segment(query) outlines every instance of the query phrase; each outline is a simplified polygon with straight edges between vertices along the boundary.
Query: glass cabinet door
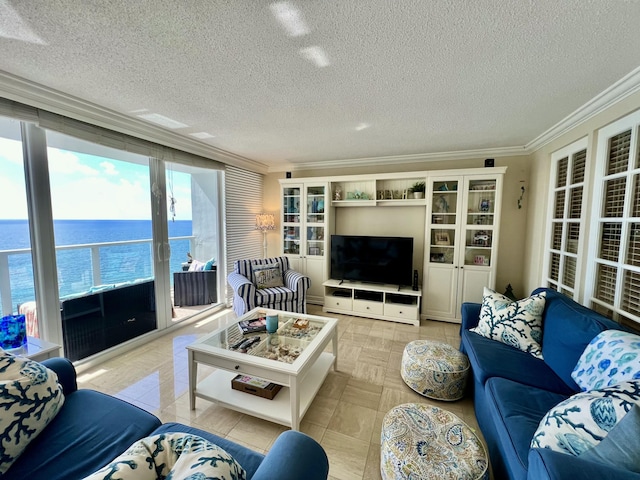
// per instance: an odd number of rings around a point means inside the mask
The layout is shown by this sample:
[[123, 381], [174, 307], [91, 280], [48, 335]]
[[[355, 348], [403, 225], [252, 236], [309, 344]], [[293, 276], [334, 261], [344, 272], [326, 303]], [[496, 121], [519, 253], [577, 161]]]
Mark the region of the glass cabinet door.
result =
[[299, 224], [301, 220], [300, 215], [301, 187], [285, 187], [283, 193], [283, 211], [284, 217], [283, 219], [284, 223], [294, 223]]
[[318, 256], [324, 256], [325, 234], [325, 216], [326, 186], [321, 185], [319, 186], [306, 186], [305, 190], [306, 202], [306, 247], [304, 250], [306, 255], [311, 257]]
[[456, 236], [456, 230], [458, 195], [458, 180], [450, 181], [434, 181], [432, 186], [431, 205], [431, 225], [430, 254], [429, 261], [433, 263], [453, 264], [454, 260]]
[[301, 229], [300, 224], [302, 219], [300, 210], [301, 206], [301, 197], [302, 191], [300, 186], [288, 186], [283, 189], [283, 224], [282, 228], [283, 236], [283, 254], [300, 254]]
[[300, 254], [300, 226], [292, 226], [284, 225], [283, 228], [283, 244], [284, 254]]
[[496, 179], [477, 179], [468, 181], [467, 202], [467, 208], [464, 237], [465, 245], [465, 256], [464, 261], [465, 265], [486, 266], [491, 266], [492, 254], [494, 219], [496, 192]]

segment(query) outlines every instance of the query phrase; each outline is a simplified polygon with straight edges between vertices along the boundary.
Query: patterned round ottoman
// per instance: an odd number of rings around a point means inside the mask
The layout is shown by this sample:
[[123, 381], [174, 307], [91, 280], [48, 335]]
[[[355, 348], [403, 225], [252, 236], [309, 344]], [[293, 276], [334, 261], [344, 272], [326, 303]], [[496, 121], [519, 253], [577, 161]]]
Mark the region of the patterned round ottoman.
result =
[[404, 350], [401, 367], [401, 374], [402, 378], [408, 386], [421, 395], [437, 400], [452, 401], [457, 400], [463, 397], [469, 368], [469, 362], [467, 356], [446, 343], [423, 340], [418, 340], [408, 343]]
[[395, 407], [385, 415], [382, 426], [381, 441], [381, 475], [383, 480], [417, 479], [426, 480], [457, 480], [488, 479], [488, 460], [483, 444], [463, 421], [451, 412], [437, 407], [424, 404], [404, 404]]

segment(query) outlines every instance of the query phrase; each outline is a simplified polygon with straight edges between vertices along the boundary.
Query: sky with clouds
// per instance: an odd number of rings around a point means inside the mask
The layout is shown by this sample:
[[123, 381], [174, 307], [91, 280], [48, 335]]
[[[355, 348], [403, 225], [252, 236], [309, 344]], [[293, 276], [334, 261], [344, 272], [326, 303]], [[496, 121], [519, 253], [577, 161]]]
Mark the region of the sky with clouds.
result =
[[[148, 166], [80, 153], [57, 149], [49, 147], [48, 155], [53, 215], [55, 219], [129, 219], [134, 220], [151, 218], [150, 182]], [[0, 138], [0, 219], [24, 219], [28, 218], [25, 190], [24, 173], [21, 142], [5, 138]], [[190, 175], [174, 171], [170, 176], [173, 194], [176, 199], [176, 220], [191, 220], [191, 212]]]

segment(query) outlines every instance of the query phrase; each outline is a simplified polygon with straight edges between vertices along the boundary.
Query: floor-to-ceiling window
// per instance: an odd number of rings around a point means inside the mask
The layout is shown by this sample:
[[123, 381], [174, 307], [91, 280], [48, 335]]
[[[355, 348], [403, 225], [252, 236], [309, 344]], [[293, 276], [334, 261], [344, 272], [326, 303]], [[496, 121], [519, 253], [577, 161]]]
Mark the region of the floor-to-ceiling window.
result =
[[0, 310], [3, 316], [21, 312], [27, 316], [28, 335], [39, 336], [39, 331], [37, 322], [33, 268], [31, 254], [31, 240], [29, 232], [29, 226], [23, 152], [19, 121], [4, 117], [0, 117], [0, 186]]
[[[9, 251], [0, 243], [0, 304], [3, 312], [14, 313], [19, 305], [34, 304], [40, 314], [39, 325], [52, 328], [40, 328], [40, 335], [73, 350], [72, 359], [82, 359], [153, 330], [166, 328], [181, 320], [223, 301], [218, 294], [220, 277], [209, 287], [213, 295], [175, 315], [181, 307], [173, 305], [173, 274], [189, 270], [188, 255], [214, 265], [220, 253], [221, 171], [216, 162], [137, 139], [38, 111], [29, 111], [30, 120], [40, 115], [38, 122], [25, 123], [11, 118], [0, 124], [0, 179], [8, 181], [0, 197], [5, 206], [16, 209], [9, 215], [3, 208], [0, 218], [5, 240], [9, 240], [8, 232], [21, 231], [22, 243], [12, 243]], [[120, 317], [111, 333], [97, 334], [97, 330], [108, 328], [106, 319], [111, 315]], [[33, 206], [38, 227], [50, 227], [51, 235], [46, 234], [47, 228], [29, 228], [27, 217]], [[142, 316], [119, 311], [136, 303], [144, 304]], [[71, 322], [77, 327], [73, 348], [69, 340]], [[22, 255], [24, 261], [17, 268], [11, 258]], [[132, 328], [142, 317], [144, 325], [141, 329]], [[26, 275], [27, 282], [17, 282], [20, 273]], [[23, 166], [21, 138], [26, 146]], [[32, 257], [39, 260], [33, 262], [36, 268], [29, 268]], [[130, 336], [121, 333], [126, 330], [134, 330]], [[131, 291], [130, 295], [116, 295], [123, 291]], [[79, 135], [62, 134], [70, 130]], [[19, 214], [20, 205], [25, 212]], [[85, 136], [98, 141], [88, 141]]]

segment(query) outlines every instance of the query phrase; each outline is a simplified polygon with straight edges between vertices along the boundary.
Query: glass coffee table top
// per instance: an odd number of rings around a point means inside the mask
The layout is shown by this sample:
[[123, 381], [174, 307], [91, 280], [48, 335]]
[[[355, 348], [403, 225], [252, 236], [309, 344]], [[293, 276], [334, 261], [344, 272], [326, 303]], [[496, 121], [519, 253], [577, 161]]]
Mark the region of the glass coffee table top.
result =
[[278, 313], [278, 327], [276, 333], [268, 334], [266, 330], [243, 333], [240, 323], [244, 322], [248, 329], [254, 328], [260, 323], [255, 321], [262, 315], [256, 312], [248, 318], [243, 317], [240, 322], [236, 322], [206, 338], [202, 339], [200, 343], [208, 346], [291, 364], [299, 357], [325, 326], [325, 322], [289, 313]]

